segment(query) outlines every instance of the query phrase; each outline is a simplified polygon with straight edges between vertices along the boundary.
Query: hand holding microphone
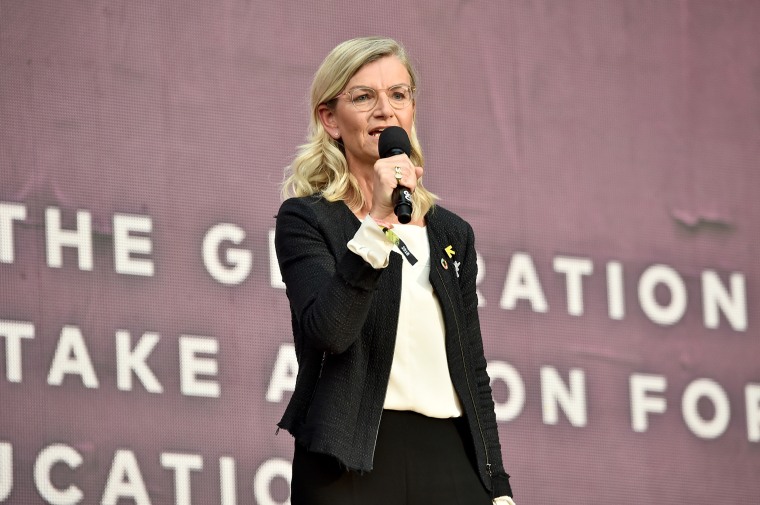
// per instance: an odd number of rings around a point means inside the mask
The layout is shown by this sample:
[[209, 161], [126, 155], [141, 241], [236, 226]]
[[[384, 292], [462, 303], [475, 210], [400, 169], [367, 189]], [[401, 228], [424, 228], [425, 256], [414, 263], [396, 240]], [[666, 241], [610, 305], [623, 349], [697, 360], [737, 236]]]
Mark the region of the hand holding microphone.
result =
[[[378, 145], [378, 151], [381, 159], [403, 154], [411, 156], [411, 145], [407, 133], [402, 127], [392, 126], [384, 129], [380, 135]], [[405, 224], [410, 222], [413, 209], [411, 193], [410, 189], [397, 183], [391, 198], [394, 206], [394, 212], [400, 223]], [[395, 170], [395, 179], [400, 182], [403, 177], [402, 167], [396, 165]]]

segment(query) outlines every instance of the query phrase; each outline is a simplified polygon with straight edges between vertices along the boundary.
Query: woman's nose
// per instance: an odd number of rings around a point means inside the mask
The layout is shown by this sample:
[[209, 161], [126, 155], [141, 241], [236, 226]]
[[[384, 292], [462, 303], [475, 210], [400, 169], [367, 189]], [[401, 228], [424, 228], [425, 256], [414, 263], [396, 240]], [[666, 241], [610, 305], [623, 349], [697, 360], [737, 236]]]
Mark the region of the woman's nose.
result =
[[388, 92], [384, 90], [385, 91], [379, 91], [378, 94], [377, 103], [375, 107], [375, 112], [380, 112], [385, 117], [389, 117], [393, 115], [393, 108], [391, 105], [390, 100], [388, 96]]

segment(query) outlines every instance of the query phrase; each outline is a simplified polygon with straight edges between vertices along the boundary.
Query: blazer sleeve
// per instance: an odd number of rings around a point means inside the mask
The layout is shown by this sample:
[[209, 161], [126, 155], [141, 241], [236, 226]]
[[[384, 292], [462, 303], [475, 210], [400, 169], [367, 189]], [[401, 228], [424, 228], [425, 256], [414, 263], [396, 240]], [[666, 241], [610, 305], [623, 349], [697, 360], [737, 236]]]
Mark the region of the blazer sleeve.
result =
[[462, 267], [460, 278], [463, 306], [469, 344], [472, 355], [478, 399], [478, 411], [483, 422], [484, 433], [488, 446], [489, 459], [493, 489], [493, 496], [513, 496], [509, 480], [509, 476], [504, 469], [499, 438], [498, 428], [495, 416], [494, 405], [483, 344], [478, 313], [478, 302], [476, 289], [477, 271], [477, 257], [474, 241], [474, 233], [470, 225], [466, 224], [467, 243], [465, 258]]
[[347, 250], [346, 244], [331, 242], [329, 231], [345, 224], [331, 222], [327, 219], [320, 219], [318, 206], [313, 199], [292, 198], [283, 202], [276, 217], [275, 240], [275, 250], [292, 311], [296, 344], [332, 353], [343, 353], [358, 339], [367, 316], [375, 288], [382, 270], [377, 270], [356, 254]]

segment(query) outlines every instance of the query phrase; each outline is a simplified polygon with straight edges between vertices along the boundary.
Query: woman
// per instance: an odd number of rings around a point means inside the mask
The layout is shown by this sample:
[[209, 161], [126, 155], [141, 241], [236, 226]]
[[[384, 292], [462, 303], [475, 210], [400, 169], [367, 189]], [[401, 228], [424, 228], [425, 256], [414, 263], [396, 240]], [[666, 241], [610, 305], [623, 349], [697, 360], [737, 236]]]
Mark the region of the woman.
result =
[[[279, 424], [296, 438], [291, 489], [292, 505], [442, 504], [469, 505], [512, 502], [508, 475], [504, 470], [477, 314], [476, 261], [472, 228], [464, 221], [435, 203], [436, 197], [421, 186], [423, 159], [414, 126], [416, 76], [403, 48], [391, 39], [372, 37], [348, 40], [331, 51], [315, 75], [311, 90], [312, 113], [308, 142], [301, 147], [284, 181], [283, 194], [288, 197], [277, 214], [275, 245], [290, 304], [299, 369], [295, 391]], [[411, 141], [411, 153], [378, 158], [379, 132], [390, 126], [403, 127]], [[410, 224], [401, 225], [394, 214], [392, 193], [400, 185], [412, 192], [413, 212]]]

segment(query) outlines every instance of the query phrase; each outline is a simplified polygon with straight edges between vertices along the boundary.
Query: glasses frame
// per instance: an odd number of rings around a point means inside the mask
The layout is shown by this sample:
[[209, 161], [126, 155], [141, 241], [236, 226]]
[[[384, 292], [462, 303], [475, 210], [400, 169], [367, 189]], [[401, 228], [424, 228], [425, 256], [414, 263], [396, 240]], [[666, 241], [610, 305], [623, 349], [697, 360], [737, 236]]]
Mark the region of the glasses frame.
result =
[[[376, 107], [379, 100], [380, 92], [385, 92], [386, 96], [388, 96], [389, 91], [395, 88], [401, 87], [408, 88], [410, 95], [410, 99], [409, 103], [399, 106], [394, 101], [389, 99], [390, 106], [398, 111], [404, 109], [414, 102], [416, 97], [416, 87], [408, 84], [400, 83], [402, 84], [396, 84], [384, 89], [377, 89], [367, 86], [357, 86], [343, 92], [335, 96], [332, 100], [336, 100], [345, 95], [349, 95], [349, 101], [357, 111], [364, 112], [368, 112], [372, 110]], [[360, 90], [372, 90], [376, 96], [374, 104], [370, 107], [363, 110], [355, 103], [352, 93]]]

